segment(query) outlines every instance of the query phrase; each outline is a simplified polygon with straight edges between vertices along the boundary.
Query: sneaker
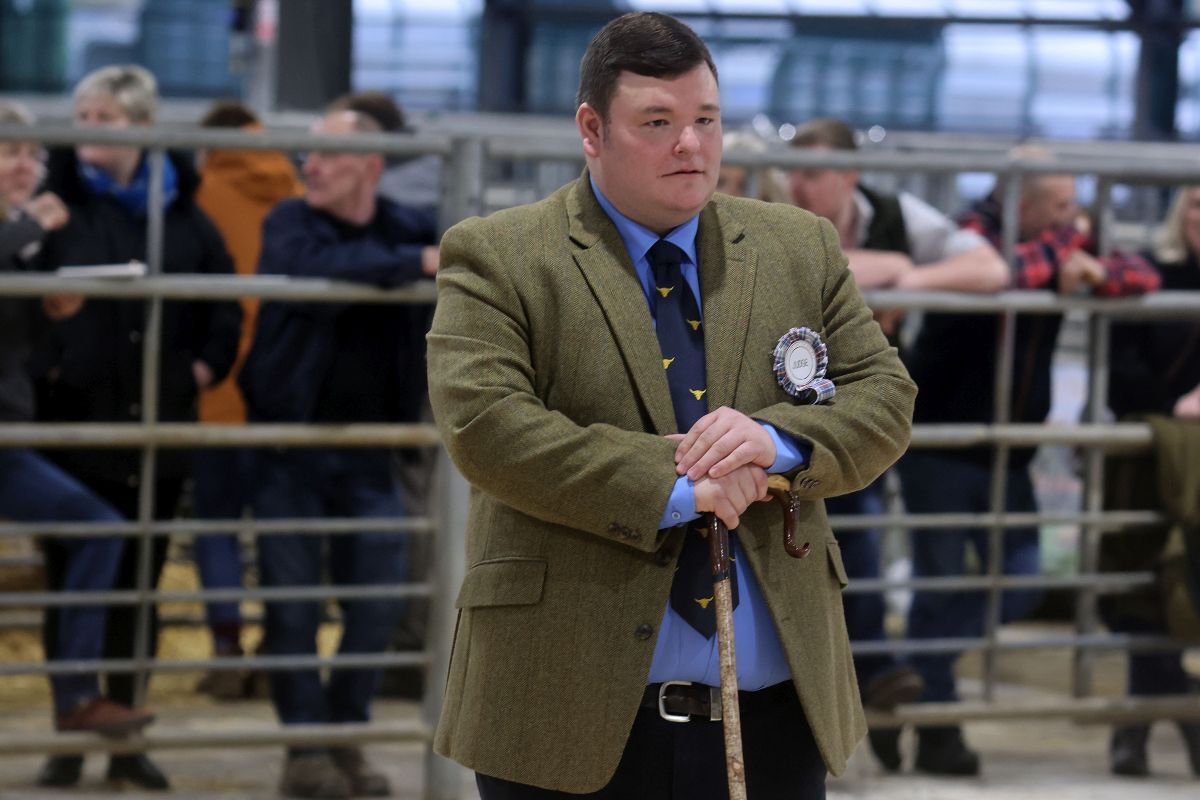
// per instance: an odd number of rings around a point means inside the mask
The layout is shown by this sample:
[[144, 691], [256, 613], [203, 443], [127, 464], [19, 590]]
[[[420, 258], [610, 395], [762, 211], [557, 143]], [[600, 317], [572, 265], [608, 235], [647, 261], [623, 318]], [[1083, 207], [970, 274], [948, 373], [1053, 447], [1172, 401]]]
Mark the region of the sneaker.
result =
[[350, 778], [341, 771], [327, 752], [319, 752], [300, 755], [289, 755], [285, 763], [279, 787], [280, 793], [288, 797], [301, 798], [313, 798], [319, 800], [348, 800], [352, 795], [352, 786]]
[[122, 736], [139, 730], [152, 722], [155, 718], [153, 714], [141, 708], [131, 708], [103, 697], [97, 696], [84, 701], [75, 706], [70, 712], [58, 718], [56, 726], [59, 731], [82, 732], [92, 732], [111, 737]]
[[967, 747], [963, 738], [961, 728], [957, 726], [918, 727], [918, 743], [915, 765], [918, 770], [931, 774], [954, 776], [974, 776], [980, 772], [980, 761], [978, 755]]
[[372, 768], [365, 758], [360, 747], [336, 747], [331, 749], [331, 756], [338, 769], [350, 779], [353, 795], [367, 797], [386, 797], [391, 795], [390, 783], [386, 775]]

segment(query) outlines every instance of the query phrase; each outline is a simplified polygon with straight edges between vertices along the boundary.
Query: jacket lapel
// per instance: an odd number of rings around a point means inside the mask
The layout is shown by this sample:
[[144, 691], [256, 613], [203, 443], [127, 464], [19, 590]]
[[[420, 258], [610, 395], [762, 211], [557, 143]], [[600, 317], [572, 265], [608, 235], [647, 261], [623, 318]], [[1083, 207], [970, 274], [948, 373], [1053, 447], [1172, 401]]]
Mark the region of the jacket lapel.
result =
[[634, 386], [649, 414], [657, 434], [674, 433], [676, 425], [667, 382], [661, 363], [660, 349], [641, 284], [620, 235], [594, 197], [586, 172], [569, 191], [566, 199], [571, 239], [576, 246], [573, 257], [603, 310], [633, 380]]
[[[710, 411], [722, 406], [734, 406], [740, 369], [744, 359], [757, 264], [756, 253], [746, 244], [744, 227], [730, 216], [721, 202], [715, 199], [701, 212], [698, 236], [698, 254], [705, 337], [705, 355], [708, 390], [708, 407]], [[764, 359], [770, 354], [761, 354]]]

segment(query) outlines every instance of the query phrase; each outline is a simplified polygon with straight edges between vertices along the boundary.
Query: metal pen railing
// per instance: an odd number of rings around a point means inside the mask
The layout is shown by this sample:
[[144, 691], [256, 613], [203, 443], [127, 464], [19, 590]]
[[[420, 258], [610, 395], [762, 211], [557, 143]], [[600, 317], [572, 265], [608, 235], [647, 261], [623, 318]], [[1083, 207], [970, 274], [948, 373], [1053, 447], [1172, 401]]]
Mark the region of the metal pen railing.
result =
[[[170, 447], [264, 446], [435, 447], [439, 440], [433, 427], [420, 425], [280, 425], [210, 426], [157, 421], [157, 365], [163, 303], [184, 300], [225, 300], [242, 297], [313, 302], [426, 303], [435, 300], [431, 285], [385, 290], [330, 281], [270, 277], [226, 278], [161, 274], [162, 211], [148, 215], [148, 276], [137, 280], [115, 281], [36, 275], [0, 275], [0, 297], [70, 293], [99, 298], [145, 299], [148, 323], [143, 344], [142, 418], [139, 423], [0, 425], [0, 447], [135, 447], [143, 452], [139, 517], [126, 525], [56, 525], [0, 524], [0, 538], [31, 535], [81, 536], [99, 533], [139, 538], [143, 565], [134, 590], [72, 597], [37, 592], [0, 599], [0, 606], [132, 602], [142, 611], [135, 657], [129, 661], [2, 665], [0, 673], [124, 670], [144, 676], [151, 670], [290, 668], [298, 666], [426, 665], [427, 684], [420, 725], [384, 730], [378, 726], [219, 734], [158, 734], [115, 744], [90, 737], [47, 737], [33, 750], [78, 751], [86, 749], [206, 746], [429, 737], [438, 715], [455, 616], [453, 598], [465, 570], [463, 545], [468, 486], [443, 453], [437, 461], [435, 517], [399, 521], [315, 520], [155, 521], [152, 494], [158, 450]], [[1049, 426], [1008, 422], [1006, 403], [997, 403], [997, 416], [988, 424], [914, 426], [912, 447], [994, 446], [991, 513], [921, 515], [899, 514], [831, 520], [840, 531], [881, 525], [935, 528], [974, 526], [987, 530], [991, 558], [987, 575], [856, 582], [848, 593], [904, 588], [932, 591], [980, 589], [988, 592], [987, 624], [980, 638], [856, 643], [855, 652], [953, 652], [975, 648], [985, 652], [984, 704], [906, 709], [882, 722], [1026, 718], [1046, 715], [1046, 707], [1013, 711], [995, 704], [995, 656], [1002, 650], [1068, 646], [1074, 652], [1073, 689], [1078, 701], [1054, 706], [1056, 716], [1091, 720], [1157, 716], [1200, 716], [1200, 704], [1085, 699], [1090, 690], [1090, 652], [1180, 646], [1164, 637], [1097, 634], [1094, 597], [1146, 585], [1152, 577], [1145, 573], [1098, 573], [1093, 553], [1104, 531], [1162, 520], [1155, 512], [1102, 512], [1103, 451], [1146, 449], [1152, 440], [1147, 425], [1101, 423], [1096, 402], [1085, 425]], [[348, 533], [365, 527], [434, 534], [433, 571], [425, 583], [377, 589], [389, 596], [429, 596], [431, 618], [425, 652], [330, 658], [276, 657], [153, 662], [146, 648], [149, 604], [170, 601], [313, 599], [350, 595], [344, 588], [153, 591], [147, 557], [152, 536], [175, 532], [201, 536], [227, 532], [233, 526], [258, 536], [294, 532]], [[512, 160], [552, 164], [581, 162], [578, 144], [533, 136], [463, 134], [447, 139], [364, 134], [348, 137], [214, 131], [28, 129], [0, 126], [0, 141], [35, 139], [61, 147], [82, 142], [119, 143], [147, 148], [156, 192], [166, 149], [197, 148], [316, 150], [441, 155], [444, 164], [443, 221], [449, 223], [488, 208], [490, 164]], [[727, 161], [748, 166], [856, 168], [876, 172], [991, 172], [1008, 177], [1002, 199], [1006, 252], [1013, 252], [1021, 176], [1052, 173], [1087, 174], [1101, 178], [1100, 217], [1109, 217], [1111, 185], [1123, 182], [1170, 184], [1200, 181], [1200, 167], [1187, 147], [1158, 146], [1152, 158], [1108, 145], [1098, 159], [1074, 150], [1052, 161], [1014, 159], [986, 153], [785, 151], [734, 156]], [[1178, 292], [1118, 301], [1058, 296], [1048, 292], [1007, 292], [994, 295], [891, 291], [866, 293], [872, 307], [1002, 315], [995, 397], [1006, 398], [1013, 367], [1012, 324], [1018, 314], [1082, 313], [1092, 319], [1090, 397], [1104, 398], [1108, 320], [1194, 316], [1196, 297]], [[1063, 514], [1004, 512], [1007, 449], [1046, 443], [1088, 446], [1086, 502], [1082, 511]], [[1002, 575], [997, 551], [1005, 528], [1035, 524], [1079, 524], [1081, 528], [1079, 573], [1068, 577]], [[1013, 642], [998, 640], [1001, 591], [1010, 588], [1076, 589], [1083, 598], [1072, 635]], [[429, 753], [425, 796], [432, 798], [457, 797], [461, 771]]]

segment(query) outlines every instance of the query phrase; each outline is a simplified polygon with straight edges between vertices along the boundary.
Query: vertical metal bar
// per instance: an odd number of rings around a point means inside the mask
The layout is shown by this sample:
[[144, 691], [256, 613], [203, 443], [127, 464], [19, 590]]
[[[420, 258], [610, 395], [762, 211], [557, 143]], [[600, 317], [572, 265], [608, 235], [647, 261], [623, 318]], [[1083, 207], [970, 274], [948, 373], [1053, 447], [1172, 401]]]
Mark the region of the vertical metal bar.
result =
[[1098, 254], [1102, 256], [1107, 255], [1111, 252], [1113, 244], [1113, 234], [1115, 223], [1111, 199], [1112, 180], [1107, 178], [1100, 178], [1097, 183], [1096, 198], [1094, 209], [1095, 234]]
[[[457, 630], [458, 613], [454, 602], [466, 572], [466, 548], [465, 544], [470, 487], [444, 450], [439, 450], [435, 474], [435, 486], [437, 530], [433, 537], [433, 553], [430, 578], [432, 590], [427, 640], [430, 658], [426, 674], [422, 714], [424, 722], [433, 729], [439, 719], [448, 673], [451, 650]], [[467, 772], [459, 765], [434, 753], [431, 743], [426, 750], [424, 800], [461, 800]]]
[[[983, 693], [985, 701], [991, 702], [994, 698], [997, 652], [996, 645], [1001, 616], [1003, 595], [998, 583], [1003, 573], [1003, 548], [1005, 528], [997, 523], [988, 528], [988, 572], [989, 584], [984, 621], [985, 648], [983, 658]], [[1009, 309], [1001, 315], [998, 322], [994, 391], [993, 422], [999, 425], [1009, 421], [1013, 379], [1016, 314]], [[1015, 249], [1019, 232], [1018, 216], [1022, 179], [1022, 173], [1014, 171], [1006, 174], [1002, 204], [1002, 229], [1004, 256], [1011, 269], [1016, 270]], [[993, 452], [989, 502], [990, 510], [997, 515], [1005, 511], [1009, 457], [1009, 445], [998, 442]]]
[[[983, 660], [984, 700], [989, 702], [993, 701], [997, 651], [996, 645], [1001, 616], [1003, 595], [999, 583], [1003, 573], [1003, 547], [1005, 527], [997, 522], [990, 526], [988, 532], [988, 555], [987, 572], [989, 584], [984, 623], [985, 650]], [[1016, 314], [1010, 310], [1004, 312], [999, 321], [995, 378], [994, 422], [999, 425], [1009, 421], [1011, 400], [1015, 343]], [[997, 443], [993, 454], [989, 502], [991, 513], [998, 515], [1005, 511], [1009, 458], [1009, 444]]]
[[[1089, 383], [1087, 417], [1089, 424], [1099, 424], [1104, 420], [1109, 382], [1109, 357], [1111, 321], [1106, 317], [1094, 313], [1089, 318]], [[1099, 512], [1103, 507], [1104, 457], [1103, 449], [1092, 447], [1086, 455], [1084, 492], [1085, 508], [1088, 512]], [[1093, 690], [1094, 655], [1093, 651], [1075, 646], [1072, 653], [1072, 692], [1075, 697], [1089, 696]], [[1079, 574], [1096, 574], [1099, 562], [1099, 546], [1102, 528], [1095, 525], [1082, 525], [1077, 549]], [[1097, 594], [1094, 589], [1082, 588], [1077, 598], [1075, 628], [1078, 633], [1093, 633], [1097, 627]]]
[[1019, 230], [1019, 208], [1023, 177], [1022, 173], [1011, 169], [1004, 174], [1002, 204], [1002, 254], [1005, 260], [1010, 265], [1010, 270], [1015, 269], [1015, 248], [1018, 240]]
[[484, 174], [485, 158], [484, 143], [481, 138], [455, 138], [451, 144], [451, 154], [443, 163], [443, 200], [440, 207], [439, 222], [445, 229], [463, 219], [483, 213]]
[[[135, 680], [135, 705], [144, 705], [153, 654], [149, 652], [151, 610], [152, 568], [154, 538], [148, 526], [154, 519], [157, 445], [149, 441], [143, 448], [139, 484], [138, 521], [143, 525], [138, 537], [138, 557], [136, 575], [138, 602], [134, 646]], [[155, 295], [147, 301], [147, 314], [142, 344], [141, 418], [144, 425], [151, 425], [158, 421], [158, 390], [162, 336], [163, 298]], [[146, 246], [147, 274], [161, 275], [164, 229], [164, 196], [163, 177], [166, 154], [164, 150], [156, 148], [148, 152], [150, 175]]]

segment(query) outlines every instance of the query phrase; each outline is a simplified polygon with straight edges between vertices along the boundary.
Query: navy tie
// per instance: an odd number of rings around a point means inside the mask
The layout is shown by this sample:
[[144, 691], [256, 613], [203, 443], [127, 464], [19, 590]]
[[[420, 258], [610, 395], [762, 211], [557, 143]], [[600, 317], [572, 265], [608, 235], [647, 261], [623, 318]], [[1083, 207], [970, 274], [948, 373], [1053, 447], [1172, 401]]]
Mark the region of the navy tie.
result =
[[[657, 333], [679, 432], [686, 433], [700, 417], [707, 413], [704, 332], [697, 299], [682, 277], [681, 265], [684, 255], [680, 247], [661, 239], [648, 250], [647, 257], [653, 273], [654, 289], [652, 293]], [[671, 591], [671, 605], [684, 620], [709, 639], [714, 635], [716, 626], [707, 527], [698, 521], [688, 527]], [[738, 596], [735, 570], [730, 569], [733, 604], [737, 606]]]

